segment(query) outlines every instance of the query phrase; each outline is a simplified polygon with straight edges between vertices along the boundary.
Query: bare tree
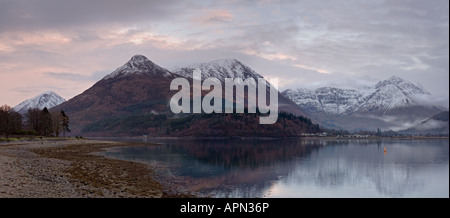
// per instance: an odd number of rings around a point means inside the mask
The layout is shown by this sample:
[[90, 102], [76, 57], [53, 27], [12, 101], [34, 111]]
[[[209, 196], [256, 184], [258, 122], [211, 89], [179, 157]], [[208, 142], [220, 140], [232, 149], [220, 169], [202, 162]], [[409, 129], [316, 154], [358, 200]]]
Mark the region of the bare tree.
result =
[[16, 132], [22, 128], [22, 118], [20, 114], [13, 110], [10, 106], [6, 105], [4, 105], [0, 107], [0, 133], [5, 135], [7, 139], [11, 133], [12, 134]]
[[1, 134], [5, 134], [8, 139], [7, 133], [8, 117], [8, 112], [10, 108], [9, 106], [5, 105], [4, 105], [0, 107], [0, 132]]
[[58, 138], [62, 130], [62, 120], [61, 113], [59, 112], [53, 112], [51, 113], [52, 121], [52, 130], [55, 136]]
[[39, 134], [41, 133], [42, 127], [40, 119], [41, 114], [41, 110], [40, 110], [37, 108], [30, 108], [27, 113], [26, 116], [28, 127], [30, 130], [34, 130]]

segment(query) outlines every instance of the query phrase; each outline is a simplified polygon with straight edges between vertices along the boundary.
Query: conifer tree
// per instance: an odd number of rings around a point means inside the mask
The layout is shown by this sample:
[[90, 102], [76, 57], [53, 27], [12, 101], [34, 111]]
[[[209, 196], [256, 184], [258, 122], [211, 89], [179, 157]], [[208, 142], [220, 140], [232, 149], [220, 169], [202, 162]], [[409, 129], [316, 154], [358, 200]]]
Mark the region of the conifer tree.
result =
[[62, 125], [63, 137], [65, 137], [66, 131], [69, 132], [70, 132], [69, 123], [69, 118], [65, 113], [63, 110], [61, 110], [60, 115], [60, 117]]
[[53, 131], [52, 119], [51, 115], [47, 108], [45, 107], [41, 112], [40, 119], [40, 123], [41, 131], [39, 134], [43, 136], [50, 136]]

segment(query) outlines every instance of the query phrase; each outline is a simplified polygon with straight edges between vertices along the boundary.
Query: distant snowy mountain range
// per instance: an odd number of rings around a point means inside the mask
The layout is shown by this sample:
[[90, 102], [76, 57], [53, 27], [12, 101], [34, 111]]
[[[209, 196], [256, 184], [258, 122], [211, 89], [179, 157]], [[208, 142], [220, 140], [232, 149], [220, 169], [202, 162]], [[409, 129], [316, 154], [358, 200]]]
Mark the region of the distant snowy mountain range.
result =
[[330, 127], [339, 127], [352, 130], [361, 129], [373, 130], [379, 128], [398, 130], [413, 125], [444, 110], [439, 106], [427, 103], [433, 98], [431, 94], [423, 88], [420, 84], [416, 84], [395, 76], [393, 76], [386, 80], [378, 82], [376, 85], [359, 90], [355, 89], [344, 89], [332, 87], [323, 87], [315, 90], [303, 89], [289, 89], [282, 92], [282, 94], [289, 98], [304, 110], [314, 119]]
[[359, 111], [363, 111], [383, 113], [393, 109], [422, 104], [423, 99], [430, 98], [431, 94], [425, 90], [418, 84], [414, 84], [395, 76], [386, 80], [379, 82], [374, 86], [359, 90], [351, 89], [345, 89], [330, 87], [325, 87], [314, 90], [302, 89], [289, 89], [284, 91], [283, 94], [302, 107], [308, 108], [308, 111], [319, 112], [324, 112], [328, 114], [347, 114]]
[[66, 100], [53, 91], [48, 91], [30, 99], [28, 99], [19, 104], [13, 108], [15, 111], [21, 114], [26, 114], [28, 110], [29, 109], [33, 108], [44, 109], [46, 106], [48, 110], [49, 109], [54, 107], [66, 101]]

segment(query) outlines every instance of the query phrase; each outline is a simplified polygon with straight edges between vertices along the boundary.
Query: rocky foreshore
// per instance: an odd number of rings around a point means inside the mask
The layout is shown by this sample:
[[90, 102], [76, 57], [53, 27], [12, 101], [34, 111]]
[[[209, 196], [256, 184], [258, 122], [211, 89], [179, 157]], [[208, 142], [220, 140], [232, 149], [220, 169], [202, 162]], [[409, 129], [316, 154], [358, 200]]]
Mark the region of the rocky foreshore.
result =
[[0, 198], [148, 198], [171, 197], [187, 197], [183, 195], [169, 195], [164, 192], [163, 185], [153, 179], [153, 169], [148, 165], [141, 163], [112, 159], [94, 154], [110, 147], [137, 146], [136, 144], [130, 143], [72, 139], [62, 140], [41, 140], [36, 140], [5, 143], [0, 144]]

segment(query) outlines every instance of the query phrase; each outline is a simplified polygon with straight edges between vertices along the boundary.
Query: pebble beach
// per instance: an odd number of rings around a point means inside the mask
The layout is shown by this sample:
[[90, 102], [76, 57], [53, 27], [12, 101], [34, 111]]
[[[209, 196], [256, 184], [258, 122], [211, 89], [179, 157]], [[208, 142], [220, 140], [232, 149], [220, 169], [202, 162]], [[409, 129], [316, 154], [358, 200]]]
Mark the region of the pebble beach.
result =
[[68, 139], [50, 140], [36, 139], [4, 143], [0, 143], [0, 198], [150, 198], [173, 197], [187, 197], [182, 195], [172, 195], [165, 194], [164, 189], [160, 182], [153, 179], [154, 173], [153, 169], [146, 164], [107, 158], [97, 154], [105, 149], [113, 147], [136, 146], [132, 143], [86, 140]]

